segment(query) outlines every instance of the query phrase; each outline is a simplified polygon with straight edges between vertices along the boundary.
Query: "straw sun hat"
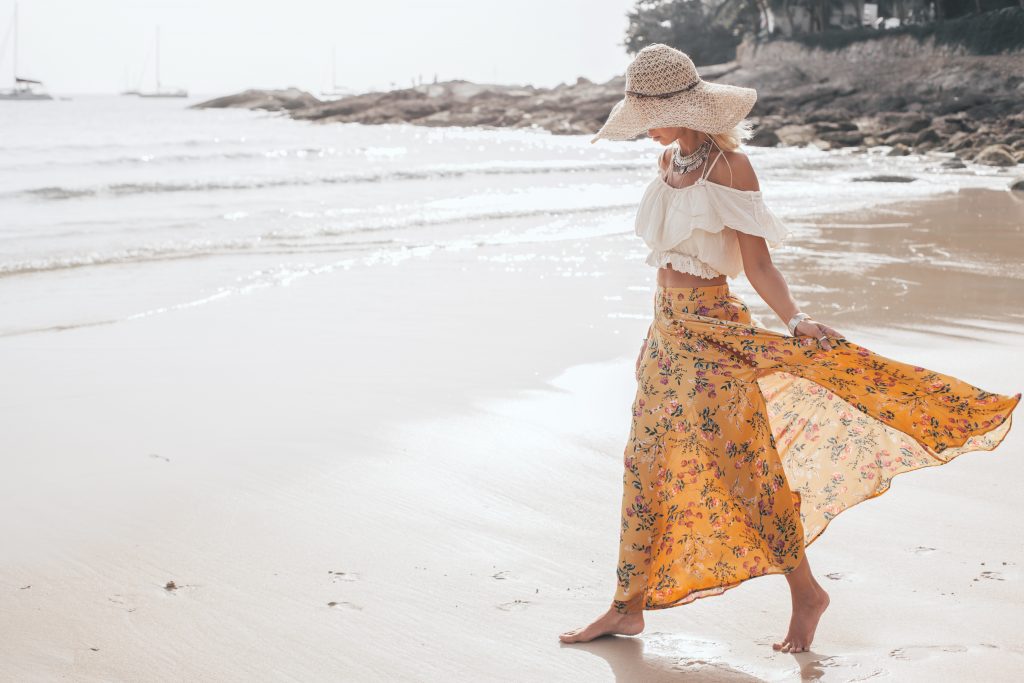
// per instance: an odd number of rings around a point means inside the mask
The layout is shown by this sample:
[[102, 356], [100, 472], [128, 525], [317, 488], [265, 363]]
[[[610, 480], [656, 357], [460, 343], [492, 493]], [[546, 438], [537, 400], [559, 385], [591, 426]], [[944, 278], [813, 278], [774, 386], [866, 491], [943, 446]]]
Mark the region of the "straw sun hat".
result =
[[687, 54], [665, 44], [651, 44], [640, 50], [626, 70], [625, 97], [615, 104], [606, 122], [592, 139], [591, 144], [602, 138], [613, 140], [630, 140], [652, 128], [681, 126], [708, 133], [721, 133], [730, 131], [750, 112], [757, 98], [756, 90], [752, 88], [709, 82], [701, 79], [693, 62]]

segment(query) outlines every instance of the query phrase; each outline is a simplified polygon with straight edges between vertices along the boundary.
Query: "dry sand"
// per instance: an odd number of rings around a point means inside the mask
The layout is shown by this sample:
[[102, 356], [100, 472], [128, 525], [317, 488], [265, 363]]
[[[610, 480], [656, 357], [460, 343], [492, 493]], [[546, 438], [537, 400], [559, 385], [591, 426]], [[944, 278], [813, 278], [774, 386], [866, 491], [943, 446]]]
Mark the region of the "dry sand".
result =
[[[833, 598], [808, 654], [774, 653], [790, 617], [785, 578], [762, 576], [718, 597], [648, 614], [645, 634], [563, 646], [556, 634], [589, 621], [608, 607], [614, 587], [623, 450], [635, 384], [632, 365], [650, 320], [654, 277], [637, 238], [625, 233], [613, 237], [489, 250], [458, 250], [384, 267], [352, 268], [209, 304], [110, 326], [0, 339], [3, 475], [0, 490], [0, 679], [15, 681], [554, 681], [1019, 680], [1024, 672], [1022, 433], [1018, 427], [994, 453], [970, 453], [946, 465], [898, 476], [888, 493], [843, 513], [809, 552], [811, 567]], [[991, 391], [1014, 393], [1024, 387], [1021, 341], [1024, 330], [1024, 203], [1003, 192], [965, 190], [941, 198], [818, 219], [775, 257], [803, 307], [873, 351], [952, 374]], [[784, 329], [743, 279], [731, 284], [769, 327]]]

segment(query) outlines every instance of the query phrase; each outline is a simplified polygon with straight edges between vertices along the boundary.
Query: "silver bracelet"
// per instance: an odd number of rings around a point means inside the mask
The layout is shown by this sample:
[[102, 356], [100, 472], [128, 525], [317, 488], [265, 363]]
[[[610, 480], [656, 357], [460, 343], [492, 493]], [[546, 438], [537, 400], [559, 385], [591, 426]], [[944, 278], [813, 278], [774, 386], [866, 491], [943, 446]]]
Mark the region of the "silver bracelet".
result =
[[801, 312], [798, 312], [791, 318], [787, 324], [788, 329], [791, 336], [795, 336], [795, 330], [798, 324], [803, 320], [811, 318], [809, 314]]

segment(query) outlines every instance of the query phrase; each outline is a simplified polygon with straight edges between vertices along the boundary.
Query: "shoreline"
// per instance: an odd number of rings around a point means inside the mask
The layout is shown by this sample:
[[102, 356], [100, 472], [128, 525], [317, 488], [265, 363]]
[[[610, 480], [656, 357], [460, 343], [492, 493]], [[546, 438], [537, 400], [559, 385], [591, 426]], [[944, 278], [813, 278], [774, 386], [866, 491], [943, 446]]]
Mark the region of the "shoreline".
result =
[[[210, 304], [115, 325], [0, 340], [9, 475], [0, 484], [7, 511], [0, 523], [8, 558], [0, 570], [0, 670], [16, 679], [252, 680], [271, 672], [304, 680], [478, 680], [506, 674], [519, 681], [563, 678], [668, 680], [682, 669], [720, 682], [792, 676], [800, 665], [768, 644], [785, 631], [789, 601], [782, 576], [744, 584], [724, 598], [651, 613], [643, 636], [560, 646], [556, 634], [593, 618], [611, 600], [621, 485], [621, 455], [635, 386], [632, 364], [649, 321], [653, 276], [632, 233], [442, 253], [386, 266], [342, 270]], [[834, 600], [816, 636], [812, 655], [834, 681], [874, 672], [913, 682], [944, 674], [996, 680], [1022, 663], [1012, 628], [1024, 600], [1014, 589], [1024, 560], [1013, 486], [1023, 473], [1018, 432], [992, 454], [976, 453], [893, 482], [898, 491], [848, 513], [812, 548], [812, 567]], [[776, 259], [801, 304], [879, 353], [948, 372], [993, 392], [1024, 387], [1024, 368], [1012, 362], [1024, 325], [1017, 315], [1023, 280], [984, 273], [1012, 260], [1021, 203], [1008, 193], [971, 190], [859, 212], [817, 216]], [[742, 278], [729, 284], [770, 328], [784, 329]], [[959, 247], [962, 264], [937, 263], [928, 240]], [[870, 256], [847, 267], [832, 254], [857, 249]], [[875, 257], [889, 250], [906, 264]], [[874, 619], [885, 604], [891, 618]]]

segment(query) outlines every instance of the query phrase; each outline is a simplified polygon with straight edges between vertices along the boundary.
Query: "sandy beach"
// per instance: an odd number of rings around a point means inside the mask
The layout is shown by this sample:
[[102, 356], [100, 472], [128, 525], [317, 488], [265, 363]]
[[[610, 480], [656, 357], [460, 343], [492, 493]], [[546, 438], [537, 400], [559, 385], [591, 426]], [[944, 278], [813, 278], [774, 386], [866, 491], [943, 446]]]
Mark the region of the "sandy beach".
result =
[[[717, 598], [648, 613], [645, 634], [568, 646], [556, 634], [589, 621], [607, 608], [613, 591], [623, 447], [635, 385], [633, 362], [650, 319], [654, 274], [635, 235], [622, 233], [474, 250], [450, 248], [388, 266], [340, 268], [203, 305], [122, 322], [0, 337], [0, 446], [8, 468], [0, 481], [0, 679], [15, 681], [481, 681], [1019, 680], [1024, 669], [1023, 512], [1017, 487], [1024, 474], [1019, 427], [992, 453], [969, 453], [947, 465], [900, 475], [888, 493], [843, 513], [809, 551], [811, 567], [833, 599], [808, 654], [772, 652], [789, 619], [789, 596], [783, 576], [761, 576]], [[809, 217], [775, 259], [802, 307], [874, 351], [955, 375], [987, 390], [1010, 394], [1022, 389], [1024, 201], [1008, 192], [969, 188], [935, 197]], [[742, 278], [730, 283], [769, 328], [785, 329]]]

